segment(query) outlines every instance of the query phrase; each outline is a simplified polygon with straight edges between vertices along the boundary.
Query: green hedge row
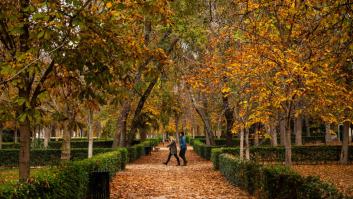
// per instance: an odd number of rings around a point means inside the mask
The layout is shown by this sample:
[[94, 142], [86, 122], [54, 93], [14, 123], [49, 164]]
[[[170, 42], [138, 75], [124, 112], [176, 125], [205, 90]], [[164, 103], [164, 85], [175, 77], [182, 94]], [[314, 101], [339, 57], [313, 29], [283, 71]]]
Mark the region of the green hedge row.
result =
[[[71, 140], [74, 141], [88, 141], [88, 138], [86, 137], [72, 137]], [[111, 141], [114, 139], [110, 138], [94, 138], [95, 141]], [[50, 141], [61, 141], [64, 139], [60, 138], [56, 139], [54, 138], [50, 138]], [[43, 138], [42, 140], [44, 140]]]
[[[303, 136], [302, 138], [303, 144], [319, 142], [321, 143], [325, 143], [325, 137], [323, 136]], [[226, 146], [226, 138], [216, 138], [215, 141], [215, 145], [220, 146]], [[259, 141], [259, 145], [263, 146], [264, 145], [271, 145], [271, 140], [269, 139], [264, 139]], [[240, 144], [240, 139], [238, 138], [233, 138], [232, 141], [232, 146], [239, 146]], [[206, 138], [204, 137], [200, 137], [198, 138], [194, 138], [197, 139], [204, 143], [206, 142]], [[251, 138], [250, 137], [249, 141], [251, 145], [254, 145], [255, 143], [255, 139]], [[295, 138], [296, 137], [292, 136], [292, 143], [295, 143]], [[193, 139], [189, 138], [189, 143], [191, 144], [193, 141]], [[279, 137], [278, 139], [278, 143], [280, 143]]]
[[[60, 161], [61, 155], [61, 149], [32, 149], [30, 154], [31, 160], [30, 165], [34, 166], [57, 165]], [[18, 164], [18, 159], [19, 149], [0, 149], [0, 166], [13, 167], [17, 167], [19, 163]], [[144, 146], [153, 146], [159, 144], [159, 139], [149, 139], [139, 144], [137, 144], [127, 148], [130, 161], [136, 160], [144, 154]], [[81, 160], [87, 158], [88, 150], [87, 148], [71, 148], [71, 160]], [[93, 155], [109, 152], [115, 150], [111, 148], [101, 148], [93, 148]]]
[[199, 155], [205, 159], [210, 160], [211, 156], [211, 150], [215, 148], [220, 148], [220, 146], [210, 146], [205, 144], [201, 141], [198, 139], [193, 139], [191, 143], [195, 152]]
[[325, 182], [321, 181], [316, 177], [304, 177], [287, 167], [281, 166], [264, 166], [252, 161], [242, 161], [235, 156], [228, 154], [222, 154], [219, 158], [220, 166], [219, 168], [222, 174], [233, 184], [246, 190], [251, 194], [257, 196], [258, 198], [271, 199], [311, 199], [327, 198], [336, 199], [345, 198], [345, 196], [341, 193], [332, 185]]
[[[111, 148], [113, 143], [113, 141], [111, 140], [95, 140], [93, 143], [93, 148]], [[74, 148], [88, 148], [88, 141], [86, 140], [72, 140], [71, 143], [71, 147]], [[62, 145], [62, 141], [50, 141], [48, 144], [48, 148], [51, 149], [60, 149]], [[12, 149], [19, 148], [19, 144], [11, 143], [3, 143], [2, 148], [5, 149]]]
[[[340, 158], [341, 146], [292, 146], [292, 161], [297, 164], [316, 164], [333, 162], [337, 162]], [[285, 162], [285, 151], [284, 147], [258, 147], [256, 148], [250, 148], [250, 159], [259, 162]], [[211, 154], [211, 159], [214, 165], [214, 168], [217, 169], [219, 160], [218, 159], [219, 155], [223, 153], [229, 153], [235, 155], [239, 155], [239, 148], [227, 147], [223, 147], [221, 148], [216, 148], [212, 149]], [[349, 161], [353, 161], [353, 146], [349, 146]]]
[[144, 141], [141, 143], [133, 145], [134, 146], [127, 147], [130, 162], [131, 162], [139, 158], [143, 155], [145, 155], [145, 147], [152, 147], [158, 145], [158, 142], [159, 144], [161, 140], [159, 138], [157, 139], [148, 139]]
[[[59, 149], [45, 149], [47, 150], [39, 149], [33, 149], [30, 154], [31, 160], [30, 164], [32, 165], [30, 166], [36, 166], [55, 165], [59, 163], [60, 162], [61, 154], [61, 150]], [[1, 150], [0, 151], [0, 166], [14, 167], [18, 167], [19, 161], [18, 163], [19, 149], [3, 149]], [[81, 160], [87, 158], [88, 150], [87, 148], [82, 148], [80, 149], [71, 149], [71, 160]], [[114, 150], [111, 148], [94, 148], [93, 151], [93, 155], [109, 152]]]
[[64, 198], [81, 199], [86, 197], [88, 191], [89, 177], [90, 172], [95, 171], [109, 171], [111, 177], [118, 171], [124, 169], [128, 159], [127, 151], [124, 147], [123, 149], [118, 149], [108, 153], [100, 154], [89, 159], [69, 162], [64, 165], [46, 170], [32, 177], [25, 183], [21, 183], [0, 185], [0, 198]]

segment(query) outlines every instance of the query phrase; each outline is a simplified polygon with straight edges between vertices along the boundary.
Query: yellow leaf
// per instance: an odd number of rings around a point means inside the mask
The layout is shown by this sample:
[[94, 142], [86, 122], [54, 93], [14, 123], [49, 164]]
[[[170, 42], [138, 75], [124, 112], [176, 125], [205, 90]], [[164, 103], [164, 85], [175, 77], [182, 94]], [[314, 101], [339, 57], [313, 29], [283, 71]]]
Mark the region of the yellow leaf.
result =
[[231, 91], [229, 87], [226, 87], [222, 88], [221, 92], [224, 94], [230, 93], [230, 91]]
[[112, 4], [113, 3], [110, 2], [106, 3], [106, 7], [109, 8], [113, 7], [112, 6]]

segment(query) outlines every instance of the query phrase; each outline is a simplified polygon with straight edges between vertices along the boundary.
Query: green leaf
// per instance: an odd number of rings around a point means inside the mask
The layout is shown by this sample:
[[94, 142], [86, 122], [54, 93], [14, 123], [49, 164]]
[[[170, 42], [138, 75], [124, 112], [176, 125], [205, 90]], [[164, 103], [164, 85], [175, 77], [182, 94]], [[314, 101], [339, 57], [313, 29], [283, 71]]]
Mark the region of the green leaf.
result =
[[37, 20], [45, 18], [45, 13], [39, 12], [37, 13], [35, 13], [32, 17], [33, 20]]
[[50, 38], [50, 32], [46, 31], [45, 30], [44, 38], [45, 40], [49, 40]]
[[44, 30], [43, 30], [39, 32], [37, 36], [38, 39], [40, 39], [44, 36], [45, 32]]
[[43, 101], [48, 98], [48, 92], [43, 92], [38, 95], [38, 99], [41, 101]]
[[36, 109], [34, 111], [34, 119], [38, 121], [39, 119], [40, 121], [41, 116], [40, 111]]
[[27, 113], [21, 113], [23, 114], [19, 115], [18, 120], [20, 122], [24, 122], [26, 119], [28, 115]]
[[10, 32], [10, 35], [14, 35], [14, 36], [23, 34], [24, 32], [23, 27], [16, 27], [12, 28], [9, 32]]
[[27, 101], [23, 98], [18, 98], [16, 101], [16, 103], [20, 106], [21, 106]]
[[118, 3], [117, 8], [121, 10], [125, 9], [125, 5], [122, 3]]

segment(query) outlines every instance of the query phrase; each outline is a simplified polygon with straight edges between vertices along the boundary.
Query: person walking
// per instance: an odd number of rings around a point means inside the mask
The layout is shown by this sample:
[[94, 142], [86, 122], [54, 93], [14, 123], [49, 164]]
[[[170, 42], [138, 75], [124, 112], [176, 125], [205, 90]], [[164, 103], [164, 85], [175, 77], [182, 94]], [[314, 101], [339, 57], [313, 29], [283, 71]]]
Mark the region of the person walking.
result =
[[180, 151], [179, 155], [183, 160], [183, 166], [186, 166], [187, 165], [187, 161], [185, 156], [187, 148], [186, 141], [186, 137], [184, 133], [185, 132], [181, 132], [179, 138], [180, 136], [179, 144], [180, 142]]
[[175, 139], [173, 136], [170, 136], [170, 144], [166, 147], [169, 147], [169, 153], [168, 158], [166, 162], [163, 162], [163, 164], [167, 165], [172, 155], [174, 155], [174, 156], [176, 159], [178, 164], [176, 165], [179, 166], [180, 166], [180, 162], [178, 157], [177, 154], [177, 147]]

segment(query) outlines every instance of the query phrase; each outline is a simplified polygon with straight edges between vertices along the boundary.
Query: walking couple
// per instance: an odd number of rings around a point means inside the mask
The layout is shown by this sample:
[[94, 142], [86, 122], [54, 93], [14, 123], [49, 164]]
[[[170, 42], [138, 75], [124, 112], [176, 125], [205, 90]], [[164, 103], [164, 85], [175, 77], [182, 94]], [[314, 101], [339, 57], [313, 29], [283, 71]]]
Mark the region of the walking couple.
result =
[[[168, 158], [166, 162], [163, 163], [166, 165], [167, 165], [172, 155], [175, 157], [178, 163], [177, 165], [180, 166], [180, 161], [178, 156], [177, 155], [177, 147], [175, 139], [173, 136], [170, 136], [170, 144], [166, 147], [169, 147], [169, 153]], [[183, 166], [185, 166], [187, 165], [187, 161], [185, 155], [187, 148], [186, 141], [186, 137], [184, 133], [185, 132], [181, 132], [179, 138], [180, 136], [179, 144], [180, 142], [180, 151], [179, 155], [183, 160]]]

